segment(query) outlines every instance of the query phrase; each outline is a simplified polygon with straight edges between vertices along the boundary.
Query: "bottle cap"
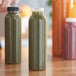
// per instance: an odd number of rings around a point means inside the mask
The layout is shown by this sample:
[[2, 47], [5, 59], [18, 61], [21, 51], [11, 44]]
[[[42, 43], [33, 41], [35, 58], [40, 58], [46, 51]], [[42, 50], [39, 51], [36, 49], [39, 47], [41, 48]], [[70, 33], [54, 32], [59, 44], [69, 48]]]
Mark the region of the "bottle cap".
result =
[[19, 11], [19, 7], [9, 7], [8, 6], [7, 11]]
[[32, 11], [44, 11], [44, 8], [33, 8]]
[[66, 18], [66, 22], [76, 22], [76, 18]]

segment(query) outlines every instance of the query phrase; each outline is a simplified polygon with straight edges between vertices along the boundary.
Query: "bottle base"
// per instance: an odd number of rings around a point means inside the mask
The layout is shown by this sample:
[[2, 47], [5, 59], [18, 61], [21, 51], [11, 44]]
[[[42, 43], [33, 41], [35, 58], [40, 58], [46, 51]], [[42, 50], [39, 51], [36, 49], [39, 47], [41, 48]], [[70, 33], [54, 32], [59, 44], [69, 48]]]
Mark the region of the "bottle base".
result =
[[9, 64], [12, 65], [17, 64], [21, 64], [21, 62], [5, 62], [5, 64]]
[[30, 71], [42, 71], [47, 70], [45, 68], [41, 68], [37, 69], [33, 68], [29, 68]]

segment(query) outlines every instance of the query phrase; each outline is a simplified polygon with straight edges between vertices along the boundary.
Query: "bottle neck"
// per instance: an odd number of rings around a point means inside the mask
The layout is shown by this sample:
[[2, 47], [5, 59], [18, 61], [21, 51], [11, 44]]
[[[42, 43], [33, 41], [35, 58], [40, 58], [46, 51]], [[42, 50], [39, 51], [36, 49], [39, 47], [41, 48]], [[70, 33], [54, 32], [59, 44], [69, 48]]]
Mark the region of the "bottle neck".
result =
[[44, 15], [44, 12], [42, 11], [33, 11], [32, 14], [35, 15]]
[[15, 14], [20, 12], [18, 11], [8, 11], [8, 13], [9, 13], [12, 14], [10, 13]]
[[34, 15], [38, 15], [36, 16], [40, 15], [42, 16], [43, 14], [44, 16], [44, 9], [42, 8], [37, 8], [33, 9], [32, 14]]

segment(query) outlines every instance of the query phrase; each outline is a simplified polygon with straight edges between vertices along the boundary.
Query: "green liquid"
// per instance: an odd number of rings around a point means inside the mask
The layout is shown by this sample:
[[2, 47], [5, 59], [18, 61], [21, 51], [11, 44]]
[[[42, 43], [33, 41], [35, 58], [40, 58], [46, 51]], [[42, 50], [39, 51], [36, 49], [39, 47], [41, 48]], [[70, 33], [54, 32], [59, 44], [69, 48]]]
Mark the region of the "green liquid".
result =
[[46, 21], [45, 16], [44, 16], [42, 11], [33, 11], [33, 13], [31, 17], [30, 16], [29, 25], [29, 69], [32, 70], [45, 70], [46, 68]]
[[6, 15], [5, 20], [5, 63], [8, 64], [16, 64], [21, 63], [21, 19], [18, 12], [10, 12]]

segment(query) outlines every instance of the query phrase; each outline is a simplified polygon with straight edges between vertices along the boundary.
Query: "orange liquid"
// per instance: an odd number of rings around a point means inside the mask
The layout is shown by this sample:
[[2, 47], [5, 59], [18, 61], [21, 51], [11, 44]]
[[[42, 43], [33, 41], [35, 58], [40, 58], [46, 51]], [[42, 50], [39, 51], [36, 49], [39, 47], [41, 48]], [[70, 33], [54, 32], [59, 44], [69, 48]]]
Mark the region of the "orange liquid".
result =
[[[64, 50], [64, 33], [65, 21], [66, 15], [68, 18], [68, 14], [70, 9], [70, 2], [69, 1], [71, 0], [52, 0], [53, 12], [53, 17], [52, 15], [53, 21], [53, 56], [63, 56]], [[65, 2], [64, 3], [64, 1], [65, 1]]]
[[72, 0], [67, 0], [66, 7], [66, 17], [69, 17], [71, 8], [72, 7], [71, 2], [72, 4]]
[[73, 6], [70, 11], [69, 16], [69, 17], [74, 18], [76, 18], [76, 2], [73, 2]]

